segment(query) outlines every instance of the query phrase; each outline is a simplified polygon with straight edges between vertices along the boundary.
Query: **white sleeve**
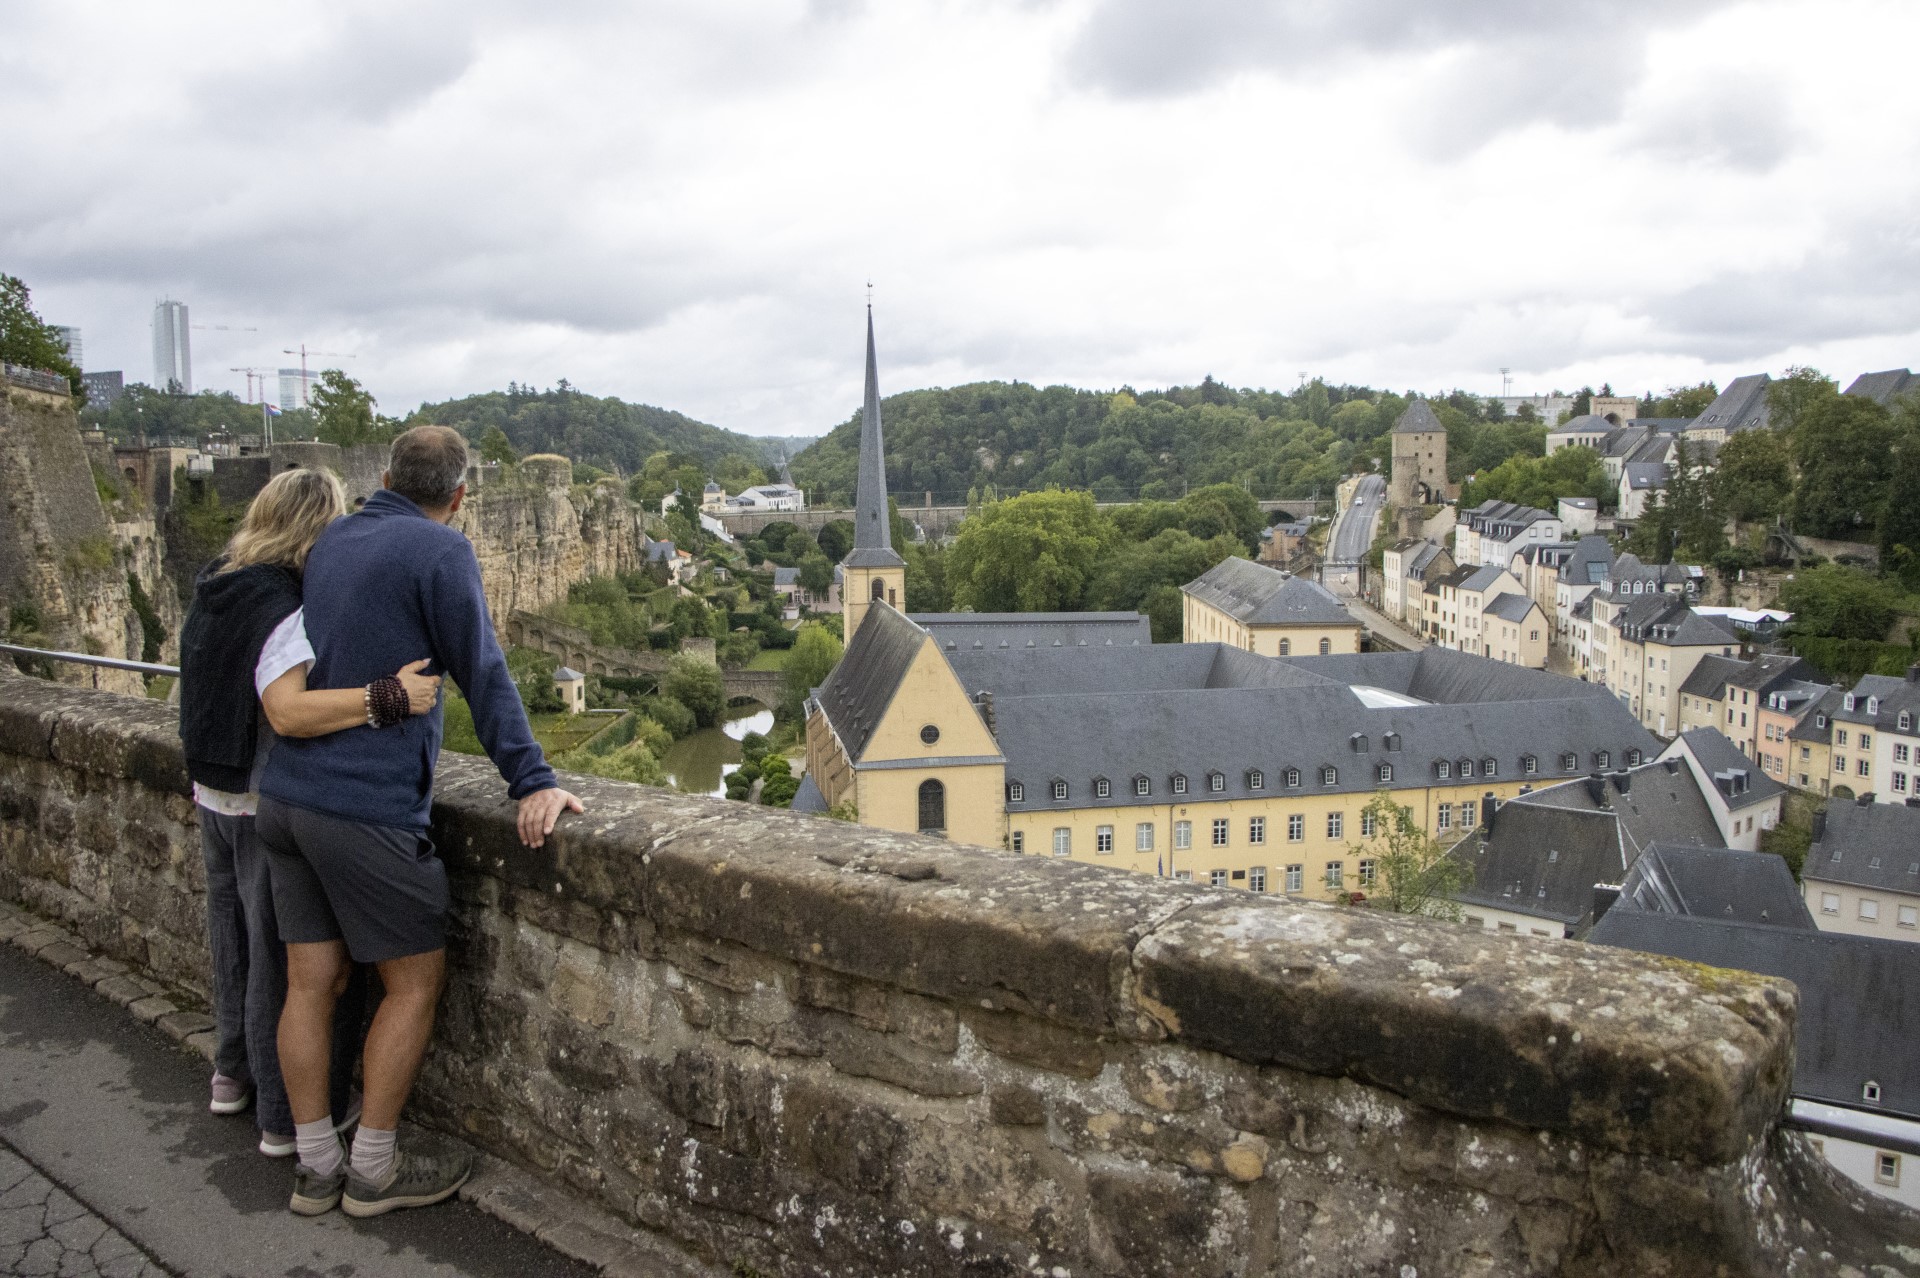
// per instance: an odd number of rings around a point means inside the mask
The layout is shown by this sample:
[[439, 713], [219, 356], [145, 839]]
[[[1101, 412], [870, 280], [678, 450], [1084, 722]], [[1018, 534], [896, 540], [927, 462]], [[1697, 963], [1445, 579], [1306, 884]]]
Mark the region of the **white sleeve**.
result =
[[275, 628], [263, 646], [255, 670], [256, 695], [263, 694], [266, 687], [295, 666], [303, 665], [310, 670], [316, 658], [304, 627], [304, 608], [294, 611]]

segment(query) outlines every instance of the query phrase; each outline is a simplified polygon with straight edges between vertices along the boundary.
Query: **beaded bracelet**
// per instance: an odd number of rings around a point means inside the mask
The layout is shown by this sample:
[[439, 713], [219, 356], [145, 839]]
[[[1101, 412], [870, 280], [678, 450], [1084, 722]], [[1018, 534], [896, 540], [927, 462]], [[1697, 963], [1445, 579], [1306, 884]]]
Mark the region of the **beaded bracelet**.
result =
[[400, 679], [395, 676], [388, 676], [368, 684], [364, 691], [368, 726], [382, 728], [403, 722], [411, 711], [410, 699]]

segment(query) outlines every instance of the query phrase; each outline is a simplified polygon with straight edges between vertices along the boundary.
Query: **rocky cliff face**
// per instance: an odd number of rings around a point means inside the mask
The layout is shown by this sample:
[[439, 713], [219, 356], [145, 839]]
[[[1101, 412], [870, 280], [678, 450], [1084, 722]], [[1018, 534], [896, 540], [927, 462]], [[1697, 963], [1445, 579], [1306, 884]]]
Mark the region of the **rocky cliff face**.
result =
[[[117, 544], [81, 437], [73, 403], [69, 398], [0, 383], [0, 608], [8, 631], [27, 644], [133, 659], [141, 655], [141, 624], [128, 595], [128, 553]], [[58, 680], [136, 694], [144, 689], [139, 675], [63, 663], [52, 670]]]
[[472, 540], [481, 570], [488, 605], [498, 627], [515, 611], [533, 611], [565, 598], [569, 586], [592, 577], [631, 572], [645, 565], [645, 539], [641, 512], [632, 505], [618, 481], [606, 480], [590, 488], [575, 489], [570, 461], [555, 455], [525, 458], [516, 469], [472, 491], [452, 525]]

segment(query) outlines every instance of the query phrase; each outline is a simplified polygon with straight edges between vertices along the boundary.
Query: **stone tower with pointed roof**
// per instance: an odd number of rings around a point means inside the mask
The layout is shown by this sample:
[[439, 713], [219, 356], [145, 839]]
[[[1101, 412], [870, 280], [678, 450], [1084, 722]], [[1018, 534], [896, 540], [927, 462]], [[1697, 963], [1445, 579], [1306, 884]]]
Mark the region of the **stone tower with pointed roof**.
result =
[[1402, 509], [1435, 503], [1457, 495], [1447, 479], [1447, 441], [1444, 427], [1425, 399], [1414, 399], [1394, 424], [1391, 439], [1391, 473], [1389, 489], [1389, 505]]
[[865, 387], [857, 481], [854, 547], [841, 562], [842, 576], [841, 590], [844, 642], [851, 644], [874, 600], [883, 600], [896, 609], [903, 609], [905, 560], [892, 548], [885, 471], [883, 434], [872, 313], [869, 305], [867, 333]]

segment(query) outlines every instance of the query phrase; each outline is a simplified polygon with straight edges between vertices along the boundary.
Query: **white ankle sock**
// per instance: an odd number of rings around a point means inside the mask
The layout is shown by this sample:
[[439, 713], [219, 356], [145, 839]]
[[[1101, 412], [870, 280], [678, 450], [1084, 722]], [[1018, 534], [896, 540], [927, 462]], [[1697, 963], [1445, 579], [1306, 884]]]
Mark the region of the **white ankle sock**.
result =
[[384, 1178], [392, 1167], [396, 1154], [397, 1131], [373, 1129], [363, 1125], [358, 1128], [352, 1147], [351, 1162], [353, 1170], [364, 1179], [378, 1181]]
[[309, 1123], [295, 1123], [295, 1139], [299, 1161], [319, 1175], [332, 1175], [340, 1169], [345, 1159], [345, 1152], [340, 1139], [334, 1130], [332, 1120], [328, 1117]]

